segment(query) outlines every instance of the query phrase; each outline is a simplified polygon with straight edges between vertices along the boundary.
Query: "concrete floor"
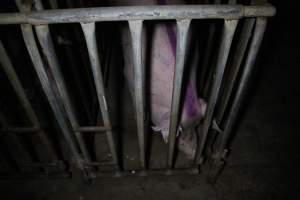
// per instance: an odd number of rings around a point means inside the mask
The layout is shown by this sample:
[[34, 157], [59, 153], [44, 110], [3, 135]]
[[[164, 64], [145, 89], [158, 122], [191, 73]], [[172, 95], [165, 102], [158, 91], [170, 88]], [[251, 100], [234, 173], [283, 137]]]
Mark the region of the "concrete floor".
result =
[[236, 135], [231, 146], [232, 150], [228, 158], [227, 164], [222, 174], [215, 185], [207, 184], [205, 175], [193, 176], [159, 177], [130, 177], [119, 179], [97, 179], [92, 186], [85, 186], [79, 177], [69, 180], [0, 181], [0, 193], [2, 199], [42, 199], [46, 200], [75, 199], [81, 200], [88, 199], [196, 199], [240, 200], [257, 199], [298, 199], [296, 195], [300, 188], [299, 180], [300, 176], [299, 167], [300, 152], [296, 142], [300, 140], [299, 115], [300, 90], [299, 85], [299, 55], [300, 49], [295, 40], [299, 33], [292, 28], [292, 22], [283, 21], [287, 15], [279, 13], [277, 18], [272, 21], [261, 54], [256, 70], [255, 80], [247, 103], [237, 128]]

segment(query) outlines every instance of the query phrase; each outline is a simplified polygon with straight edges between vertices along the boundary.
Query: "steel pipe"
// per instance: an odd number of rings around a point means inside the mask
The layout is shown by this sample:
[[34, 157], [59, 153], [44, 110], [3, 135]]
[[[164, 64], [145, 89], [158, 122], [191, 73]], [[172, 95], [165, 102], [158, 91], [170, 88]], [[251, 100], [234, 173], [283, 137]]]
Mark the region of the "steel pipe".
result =
[[198, 145], [195, 159], [196, 163], [197, 164], [201, 164], [203, 161], [203, 153], [205, 146], [207, 137], [213, 117], [214, 112], [218, 97], [223, 76], [227, 61], [231, 45], [235, 31], [236, 28], [238, 23], [238, 20], [225, 20], [223, 33], [219, 50], [219, 54], [218, 55], [216, 68], [214, 73], [213, 76], [211, 91], [209, 95], [207, 109], [203, 124], [201, 128], [201, 132], [202, 136], [200, 138]]
[[180, 110], [180, 106], [182, 83], [185, 61], [187, 45], [188, 33], [190, 25], [191, 20], [177, 20], [177, 28], [176, 57], [174, 75], [173, 85], [172, 100], [171, 107], [170, 122], [168, 142], [169, 143], [168, 154], [167, 165], [168, 169], [172, 169], [173, 165], [174, 156], [174, 152], [176, 137], [177, 133]]
[[[61, 67], [59, 63], [50, 32], [48, 25], [36, 25], [34, 27], [36, 31], [37, 37], [43, 53], [51, 70], [54, 80], [56, 87], [57, 85], [58, 92], [61, 98], [58, 99], [62, 101], [68, 117], [73, 128], [74, 127], [78, 127], [79, 125], [77, 118], [75, 114], [75, 110], [72, 102], [67, 90], [63, 76], [61, 71]], [[78, 142], [80, 149], [82, 153], [88, 162], [90, 160], [90, 156], [85, 143], [80, 132], [75, 131], [74, 133]], [[40, 7], [38, 7], [38, 9], [43, 9]]]
[[232, 132], [232, 129], [238, 115], [238, 111], [240, 108], [244, 98], [245, 97], [246, 89], [249, 84], [250, 79], [253, 69], [257, 55], [259, 49], [261, 44], [266, 27], [267, 21], [265, 18], [257, 18], [256, 21], [254, 34], [251, 42], [249, 51], [246, 60], [244, 69], [240, 79], [238, 87], [230, 110], [226, 120], [224, 129], [221, 138], [222, 136], [218, 149], [219, 153], [225, 149], [228, 142], [228, 138], [230, 137], [230, 133]]
[[90, 8], [66, 9], [49, 10], [28, 12], [24, 13], [10, 13], [0, 14], [0, 24], [34, 24], [36, 25], [58, 23], [67, 23], [84, 22], [82, 23], [101, 21], [115, 21], [138, 20], [155, 20], [178, 19], [238, 19], [244, 17], [267, 17], [275, 15], [276, 10], [272, 5], [262, 6], [253, 6], [231, 5], [170, 5], [168, 6], [148, 6], [112, 7]]
[[228, 83], [225, 83], [225, 86], [223, 94], [221, 98], [219, 107], [218, 111], [216, 115], [216, 122], [220, 125], [222, 120], [225, 113], [225, 109], [226, 109], [233, 90], [234, 85], [235, 85], [238, 74], [239, 73], [241, 64], [245, 55], [246, 51], [252, 32], [255, 23], [255, 19], [251, 18], [249, 19], [245, 19], [242, 30], [236, 49], [232, 62], [230, 64], [230, 73], [228, 79], [227, 77]]
[[[21, 83], [15, 70], [14, 69], [10, 59], [5, 50], [3, 45], [1, 41], [0, 42], [0, 61], [1, 65], [17, 95], [18, 99], [20, 102], [31, 124], [38, 128], [37, 133], [40, 140], [43, 144], [43, 146], [46, 150], [49, 155], [48, 159], [46, 159], [45, 155], [39, 155], [39, 159], [44, 160], [58, 160], [58, 158], [54, 149], [45, 132], [39, 128], [38, 127], [40, 127], [40, 123], [36, 114], [30, 102], [25, 93], [25, 91]], [[32, 140], [33, 139], [38, 142], [36, 137], [33, 136]], [[16, 128], [15, 131], [19, 131]], [[40, 152], [37, 147], [38, 152]]]
[[[96, 37], [96, 28], [95, 23], [81, 23], [81, 26], [84, 34], [90, 61], [95, 84], [98, 101], [103, 119], [103, 123], [105, 127], [111, 127], [111, 124], [106, 100], [104, 87], [103, 82], [101, 67], [98, 53]], [[119, 164], [115, 144], [113, 137], [113, 133], [111, 130], [107, 130], [106, 135], [108, 143], [113, 160], [119, 168]]]
[[83, 169], [82, 160], [80, 153], [78, 151], [78, 147], [76, 143], [68, 121], [65, 117], [63, 113], [64, 112], [59, 103], [54, 92], [49, 79], [45, 70], [44, 64], [39, 53], [37, 45], [35, 41], [34, 35], [33, 33], [32, 26], [28, 24], [22, 24], [21, 27], [22, 33], [26, 47], [33, 64], [35, 70], [41, 83], [44, 92], [47, 98], [51, 108], [59, 125], [73, 156], [75, 161], [80, 169]]
[[129, 27], [131, 35], [132, 49], [133, 58], [134, 78], [134, 94], [135, 98], [134, 99], [136, 116], [138, 135], [138, 140], [140, 155], [140, 163], [142, 169], [146, 169], [145, 140], [145, 95], [144, 91], [145, 87], [145, 67], [142, 62], [142, 35], [143, 21], [138, 20], [136, 21], [129, 21]]

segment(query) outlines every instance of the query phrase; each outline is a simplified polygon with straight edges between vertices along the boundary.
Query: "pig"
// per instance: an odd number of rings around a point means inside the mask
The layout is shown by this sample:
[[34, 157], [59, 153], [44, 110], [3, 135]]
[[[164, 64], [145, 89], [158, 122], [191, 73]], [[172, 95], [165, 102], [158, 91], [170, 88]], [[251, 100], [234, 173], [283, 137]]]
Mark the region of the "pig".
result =
[[[157, 22], [153, 27], [152, 41], [147, 40], [147, 34], [144, 27], [142, 35], [142, 61], [145, 66], [150, 66], [150, 70], [147, 70], [150, 81], [149, 91], [151, 118], [153, 130], [161, 134], [164, 141], [168, 144], [172, 95], [176, 52], [176, 27], [175, 23], [167, 22]], [[182, 91], [183, 99], [183, 104], [177, 133], [178, 141], [178, 149], [184, 153], [189, 159], [193, 159], [195, 155], [197, 140], [196, 127], [204, 116], [206, 111], [206, 102], [197, 96], [196, 83], [196, 76], [197, 62], [192, 61], [190, 66], [185, 66], [190, 68], [187, 80], [187, 86]], [[131, 94], [134, 100], [134, 83], [133, 62], [131, 40], [131, 36], [127, 26], [122, 31], [122, 44], [124, 55], [124, 72]], [[126, 2], [122, 1], [123, 5], [144, 5], [157, 4], [168, 4], [168, 2], [160, 0], [156, 2], [152, 0], [145, 0], [141, 1], [127, 0]], [[147, 55], [150, 55], [150, 65], [146, 65], [146, 55], [146, 51], [150, 51]], [[146, 49], [147, 43], [151, 42], [151, 49]], [[183, 3], [180, 1], [172, 1], [172, 3], [181, 4]], [[191, 59], [197, 60], [196, 53]]]

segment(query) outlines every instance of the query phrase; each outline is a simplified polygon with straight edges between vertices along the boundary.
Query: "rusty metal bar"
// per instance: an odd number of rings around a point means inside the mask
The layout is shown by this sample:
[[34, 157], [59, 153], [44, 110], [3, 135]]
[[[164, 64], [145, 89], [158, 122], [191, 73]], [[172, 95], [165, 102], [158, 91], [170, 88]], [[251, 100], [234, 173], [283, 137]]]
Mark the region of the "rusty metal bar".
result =
[[267, 21], [265, 18], [257, 18], [256, 21], [254, 34], [251, 42], [249, 51], [246, 59], [245, 66], [242, 73], [237, 90], [235, 94], [235, 97], [231, 106], [231, 110], [229, 112], [222, 135], [221, 138], [222, 136], [221, 142], [218, 148], [219, 152], [223, 151], [226, 147], [227, 143], [235, 121], [236, 121], [237, 115], [243, 101], [246, 91], [246, 89], [249, 84], [251, 74], [253, 70], [253, 66], [254, 66], [258, 51], [261, 44], [266, 27]]
[[200, 140], [199, 141], [196, 154], [196, 164], [201, 164], [203, 161], [203, 152], [205, 147], [207, 136], [209, 131], [216, 105], [223, 76], [229, 53], [234, 34], [238, 23], [238, 20], [225, 20], [223, 33], [219, 50], [218, 58], [217, 59], [217, 63], [215, 71], [213, 75], [212, 86], [209, 96], [208, 100], [207, 111], [204, 120], [201, 132], [202, 135]]
[[83, 170], [84, 168], [81, 156], [78, 150], [76, 142], [74, 141], [74, 137], [69, 124], [63, 113], [64, 112], [61, 107], [52, 88], [49, 78], [46, 73], [45, 68], [38, 50], [37, 44], [36, 44], [32, 28], [32, 26], [24, 23], [21, 27], [22, 33], [24, 40], [25, 44], [31, 59], [35, 70], [41, 83], [44, 92], [48, 100], [52, 110], [59, 125], [69, 147], [74, 160], [79, 168]]
[[32, 124], [34, 126], [38, 129], [37, 133], [43, 144], [50, 156], [50, 159], [54, 160], [58, 160], [56, 153], [45, 132], [39, 128], [40, 124], [37, 116], [29, 100], [26, 95], [23, 87], [15, 71], [8, 55], [7, 54], [1, 41], [0, 42], [0, 61], [1, 65], [4, 70], [14, 89], [18, 98], [22, 105], [29, 119], [29, 120]]
[[24, 13], [12, 13], [0, 14], [0, 24], [22, 24], [26, 23], [39, 25], [43, 24], [60, 23], [68, 23], [83, 22], [83, 23], [99, 21], [115, 21], [138, 20], [146, 20], [185, 19], [238, 19], [244, 17], [266, 17], [275, 15], [276, 10], [272, 5], [260, 6], [225, 5], [170, 5], [168, 6], [146, 6], [114, 7], [92, 8], [64, 9], [48, 10]]
[[173, 87], [172, 97], [171, 112], [170, 119], [169, 136], [168, 140], [169, 144], [168, 155], [167, 166], [169, 170], [173, 168], [174, 152], [175, 143], [177, 132], [178, 126], [178, 122], [180, 111], [180, 105], [181, 95], [182, 83], [185, 61], [186, 51], [187, 45], [188, 33], [190, 25], [191, 20], [177, 20], [177, 33], [176, 52], [176, 56], [174, 76]]
[[[98, 54], [96, 36], [96, 28], [95, 23], [81, 23], [81, 26], [84, 34], [91, 65], [92, 70], [95, 84], [96, 88], [96, 91], [101, 112], [103, 119], [103, 123], [105, 127], [111, 127], [106, 99], [105, 94], [102, 75], [100, 62]], [[113, 160], [118, 167], [119, 167], [118, 156], [117, 158], [117, 153], [113, 137], [113, 133], [111, 130], [107, 130], [106, 135], [108, 143], [112, 156]]]
[[[62, 101], [66, 111], [72, 127], [78, 127], [79, 125], [77, 118], [75, 114], [75, 110], [72, 102], [67, 90], [61, 70], [61, 67], [59, 63], [52, 39], [48, 25], [37, 25], [33, 27], [35, 28], [37, 37], [43, 53], [51, 70], [55, 83], [58, 89], [59, 95], [61, 96], [60, 100]], [[80, 132], [74, 131], [75, 135], [77, 139], [81, 151], [86, 160], [88, 161], [90, 160], [90, 156], [85, 143]], [[35, 0], [34, 5], [35, 9], [39, 10], [43, 10], [43, 6], [39, 0]], [[27, 10], [22, 10], [25, 11]]]
[[140, 155], [140, 163], [142, 169], [146, 169], [145, 150], [145, 96], [144, 92], [145, 86], [145, 71], [144, 66], [142, 62], [142, 35], [143, 21], [139, 20], [135, 21], [129, 21], [129, 28], [131, 33], [132, 49], [133, 57], [134, 79], [134, 93], [135, 97], [134, 99], [136, 116], [138, 135], [138, 139]]

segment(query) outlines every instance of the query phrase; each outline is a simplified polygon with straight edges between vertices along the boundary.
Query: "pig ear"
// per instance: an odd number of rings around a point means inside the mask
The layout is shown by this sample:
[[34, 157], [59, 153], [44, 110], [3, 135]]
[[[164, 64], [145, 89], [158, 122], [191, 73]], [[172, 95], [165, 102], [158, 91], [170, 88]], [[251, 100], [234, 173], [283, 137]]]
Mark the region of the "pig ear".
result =
[[206, 112], [207, 106], [207, 104], [205, 100], [201, 98], [199, 98], [198, 101], [200, 105], [200, 111], [202, 116], [204, 116]]

